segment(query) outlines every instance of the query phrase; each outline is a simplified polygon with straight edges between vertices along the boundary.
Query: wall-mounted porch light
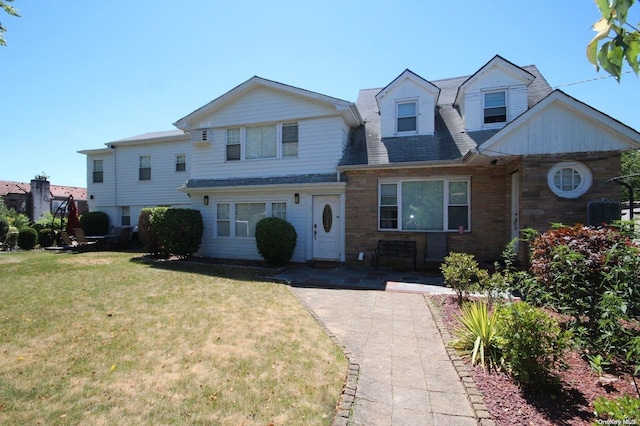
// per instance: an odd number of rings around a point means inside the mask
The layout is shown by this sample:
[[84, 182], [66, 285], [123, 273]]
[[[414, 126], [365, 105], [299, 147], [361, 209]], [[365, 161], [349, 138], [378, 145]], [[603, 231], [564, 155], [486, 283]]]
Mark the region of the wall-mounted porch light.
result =
[[209, 196], [207, 195], [205, 195], [203, 199], [203, 204], [205, 205], [209, 205]]
[[295, 193], [294, 196], [294, 202], [295, 204], [299, 204], [300, 200], [300, 198], [299, 193]]

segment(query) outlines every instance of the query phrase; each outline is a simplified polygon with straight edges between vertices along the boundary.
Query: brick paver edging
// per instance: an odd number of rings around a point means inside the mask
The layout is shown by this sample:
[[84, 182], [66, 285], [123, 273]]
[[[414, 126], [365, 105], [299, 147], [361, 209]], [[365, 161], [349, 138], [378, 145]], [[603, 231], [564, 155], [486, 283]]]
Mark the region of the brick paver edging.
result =
[[301, 297], [289, 286], [290, 291], [302, 304], [329, 337], [344, 354], [348, 361], [348, 367], [340, 398], [336, 407], [336, 411], [333, 418], [332, 426], [347, 426], [351, 415], [356, 394], [360, 365], [357, 363], [354, 355], [324, 323]]
[[495, 426], [495, 422], [492, 419], [484, 402], [482, 392], [477, 388], [473, 379], [466, 365], [461, 359], [456, 350], [448, 345], [452, 338], [442, 319], [441, 315], [437, 313], [437, 307], [434, 306], [434, 301], [429, 295], [425, 294], [424, 297], [430, 310], [445, 346], [448, 356], [455, 368], [465, 388], [468, 397], [470, 401], [479, 425], [484, 426]]

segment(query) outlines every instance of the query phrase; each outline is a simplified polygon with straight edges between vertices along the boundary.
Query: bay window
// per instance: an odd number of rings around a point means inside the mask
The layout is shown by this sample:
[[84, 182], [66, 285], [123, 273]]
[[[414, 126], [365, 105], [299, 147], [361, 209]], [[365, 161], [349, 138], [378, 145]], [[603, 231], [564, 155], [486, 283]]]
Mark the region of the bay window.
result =
[[451, 179], [442, 179], [438, 180], [410, 180], [390, 182], [381, 182], [379, 186], [379, 230], [426, 231], [437, 231], [458, 230], [461, 225], [465, 230], [469, 229], [470, 206], [469, 199], [469, 180]]

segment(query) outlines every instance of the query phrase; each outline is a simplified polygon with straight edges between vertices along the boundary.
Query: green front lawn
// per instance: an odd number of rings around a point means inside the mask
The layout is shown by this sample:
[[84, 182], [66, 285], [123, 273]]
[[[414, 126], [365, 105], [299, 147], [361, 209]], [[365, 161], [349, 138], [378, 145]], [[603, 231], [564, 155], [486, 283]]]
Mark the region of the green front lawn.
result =
[[228, 425], [330, 424], [347, 369], [345, 358], [285, 285], [255, 281], [251, 270], [180, 262], [144, 262], [139, 255], [130, 253], [96, 252], [76, 254], [33, 251], [0, 254], [0, 424], [221, 424]]

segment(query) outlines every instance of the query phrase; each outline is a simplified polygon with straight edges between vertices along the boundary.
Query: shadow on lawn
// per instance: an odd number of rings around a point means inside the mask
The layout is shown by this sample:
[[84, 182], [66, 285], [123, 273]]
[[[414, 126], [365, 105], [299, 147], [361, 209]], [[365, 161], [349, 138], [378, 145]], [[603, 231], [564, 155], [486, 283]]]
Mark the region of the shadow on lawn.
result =
[[264, 262], [254, 261], [233, 261], [208, 258], [191, 257], [187, 259], [171, 258], [159, 258], [148, 255], [130, 258], [130, 262], [148, 265], [152, 268], [204, 275], [208, 276], [239, 280], [252, 281], [263, 280], [266, 275], [276, 274], [284, 268], [270, 268]]

